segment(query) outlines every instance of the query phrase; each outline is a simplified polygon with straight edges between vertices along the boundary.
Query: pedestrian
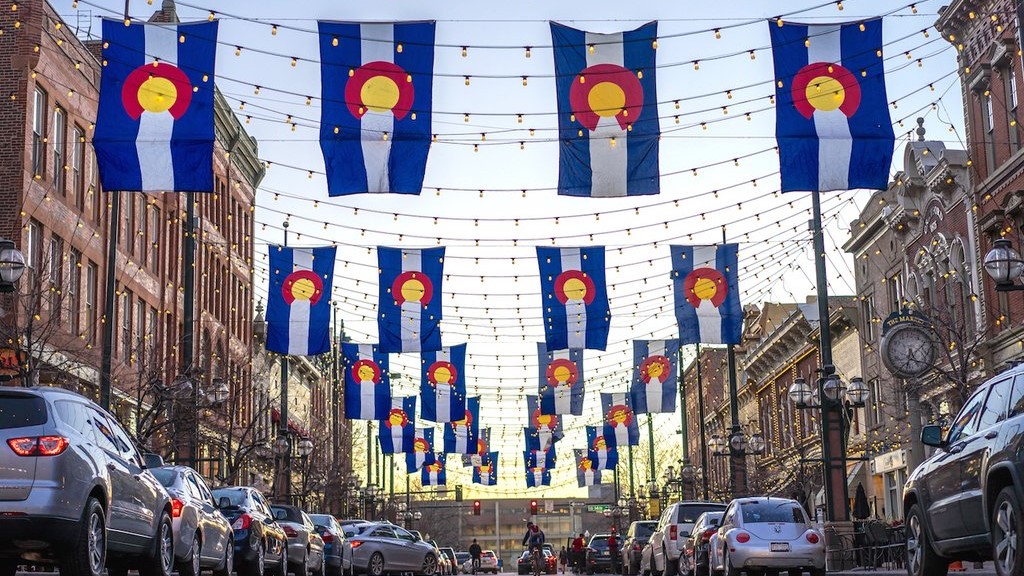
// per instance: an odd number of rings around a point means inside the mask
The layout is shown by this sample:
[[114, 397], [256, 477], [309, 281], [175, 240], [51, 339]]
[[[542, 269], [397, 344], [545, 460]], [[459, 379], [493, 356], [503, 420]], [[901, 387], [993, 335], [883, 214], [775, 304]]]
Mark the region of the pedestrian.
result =
[[571, 550], [572, 554], [572, 560], [574, 573], [578, 574], [582, 572], [584, 561], [584, 551], [585, 547], [584, 534], [580, 533], [573, 541]]
[[612, 527], [608, 540], [608, 547], [611, 563], [611, 574], [619, 574], [621, 571], [619, 560], [619, 541], [615, 527]]
[[468, 550], [471, 558], [471, 564], [472, 574], [476, 574], [480, 568], [482, 552], [481, 548], [476, 539], [474, 538]]
[[559, 555], [559, 561], [561, 568], [561, 573], [565, 574], [568, 558], [568, 554], [565, 546], [562, 546]]

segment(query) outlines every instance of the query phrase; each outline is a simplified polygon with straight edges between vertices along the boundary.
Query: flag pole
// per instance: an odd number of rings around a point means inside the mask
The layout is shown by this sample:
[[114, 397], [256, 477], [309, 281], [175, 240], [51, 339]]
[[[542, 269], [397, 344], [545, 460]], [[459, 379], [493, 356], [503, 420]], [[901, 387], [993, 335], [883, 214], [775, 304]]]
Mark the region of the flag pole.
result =
[[[289, 415], [289, 367], [287, 354], [281, 354], [280, 361], [280, 385], [281, 389], [279, 433], [280, 437], [285, 439], [287, 446], [283, 451], [282, 458], [284, 473], [283, 483], [284, 487], [283, 500], [286, 504], [291, 504], [291, 451], [290, 430], [288, 425]], [[288, 247], [288, 232], [289, 222], [286, 220], [282, 223], [284, 246]]]
[[708, 477], [709, 473], [707, 455], [708, 457], [707, 444], [707, 439], [705, 427], [705, 414], [704, 393], [702, 375], [702, 361], [700, 344], [696, 343], [696, 367], [697, 385], [698, 417], [699, 421], [698, 432], [700, 439], [700, 449], [701, 475], [703, 498], [704, 502], [709, 500], [709, 484]]
[[[730, 397], [729, 401], [731, 424], [729, 443], [730, 470], [731, 474], [730, 489], [733, 498], [745, 495], [747, 490], [746, 455], [742, 447], [735, 440], [742, 435], [739, 418], [738, 395], [738, 388], [735, 353], [733, 344], [727, 344], [727, 357], [729, 392]], [[727, 241], [725, 225], [722, 229], [723, 246]]]

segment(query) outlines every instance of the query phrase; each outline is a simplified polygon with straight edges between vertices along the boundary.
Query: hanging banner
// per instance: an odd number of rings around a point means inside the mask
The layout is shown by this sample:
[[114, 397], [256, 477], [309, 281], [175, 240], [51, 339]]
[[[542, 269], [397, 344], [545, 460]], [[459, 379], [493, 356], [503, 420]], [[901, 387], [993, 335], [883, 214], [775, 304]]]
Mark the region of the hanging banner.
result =
[[474, 467], [472, 481], [477, 484], [484, 485], [497, 485], [498, 473], [497, 471], [499, 452], [490, 452], [480, 465]]
[[676, 408], [676, 398], [678, 394], [677, 378], [679, 351], [680, 346], [678, 338], [667, 340], [634, 340], [634, 358], [633, 379], [630, 391], [633, 406], [637, 414], [674, 412]]
[[447, 423], [464, 415], [467, 395], [465, 368], [466, 344], [444, 348], [435, 352], [422, 352], [421, 357], [421, 377], [422, 419], [437, 422]]
[[544, 414], [541, 409], [538, 396], [526, 395], [527, 415], [530, 426], [524, 429], [526, 437], [527, 449], [546, 450], [563, 437], [561, 418], [554, 414]]
[[675, 312], [680, 334], [680, 344], [740, 344], [743, 327], [743, 311], [740, 301], [738, 285], [738, 244], [723, 244], [707, 246], [671, 246], [672, 276], [675, 305]]
[[270, 245], [268, 249], [270, 270], [268, 296], [266, 349], [281, 354], [310, 356], [329, 352], [331, 347], [330, 336], [331, 295], [336, 249], [332, 247], [298, 248]]
[[218, 21], [181, 24], [154, 24], [134, 22], [126, 27], [123, 20], [102, 19], [103, 57], [98, 110], [92, 141], [103, 190], [110, 191], [173, 192], [178, 191], [213, 192], [215, 58], [218, 28]]
[[549, 470], [536, 467], [532, 468], [526, 467], [526, 484], [528, 488], [531, 488], [545, 486], [550, 486], [551, 482], [551, 474]]
[[544, 343], [538, 343], [539, 392], [541, 412], [545, 414], [563, 414], [582, 415], [585, 392], [583, 366], [583, 349], [576, 349], [549, 351]]
[[387, 354], [381, 353], [377, 346], [369, 344], [341, 343], [345, 380], [344, 400], [345, 404], [345, 417], [349, 419], [381, 420], [387, 417], [391, 404], [391, 395]]
[[597, 485], [601, 484], [601, 475], [600, 470], [595, 467], [594, 463], [587, 455], [587, 451], [580, 449], [574, 449], [578, 486], [583, 487]]
[[556, 467], [557, 458], [553, 447], [543, 450], [537, 450], [528, 448], [523, 454], [524, 458], [524, 463], [527, 468], [532, 468], [537, 467], [550, 469]]
[[444, 254], [444, 247], [425, 249], [406, 249], [378, 247], [379, 285], [378, 326], [382, 350], [391, 353], [434, 351], [441, 350], [442, 289]]
[[406, 453], [407, 473], [414, 473], [425, 465], [432, 464], [435, 460], [434, 445], [434, 430], [431, 428], [416, 428], [413, 443], [413, 451]]
[[639, 445], [639, 431], [635, 413], [632, 407], [629, 394], [623, 393], [601, 393], [603, 411], [604, 415], [603, 435], [607, 444], [615, 447], [634, 446]]
[[586, 32], [552, 22], [550, 26], [554, 53], [558, 114], [560, 153], [558, 194], [588, 197], [614, 197], [659, 194], [660, 189], [659, 166], [659, 146], [660, 130], [657, 107], [656, 57], [657, 23], [652, 22], [628, 32], [604, 34]]
[[415, 431], [415, 415], [416, 397], [392, 397], [389, 411], [385, 419], [381, 421], [378, 427], [381, 450], [384, 454], [389, 454], [410, 452], [414, 451]]
[[602, 350], [606, 348], [611, 318], [606, 286], [604, 246], [578, 248], [536, 247], [540, 273], [542, 304], [545, 328], [545, 342], [548, 350], [579, 349], [593, 349]]
[[773, 20], [769, 22], [776, 83], [776, 126], [782, 191], [822, 191], [864, 189], [885, 190], [888, 185], [895, 141], [884, 77], [882, 18], [842, 24], [810, 25]]
[[446, 456], [444, 453], [436, 453], [434, 462], [423, 466], [421, 470], [421, 484], [424, 486], [437, 486], [446, 484], [446, 466], [445, 468]]
[[618, 454], [616, 448], [608, 445], [603, 432], [603, 426], [586, 426], [588, 452], [587, 456], [598, 470], [612, 470], [618, 465]]
[[320, 22], [319, 26], [322, 95], [320, 141], [325, 163], [329, 196], [336, 196], [360, 193], [385, 193], [420, 194], [431, 140], [431, 120], [435, 22], [373, 23]]
[[477, 453], [478, 445], [480, 397], [472, 397], [467, 399], [466, 408], [462, 419], [451, 422], [444, 427], [444, 449], [445, 453], [464, 454], [472, 454]]

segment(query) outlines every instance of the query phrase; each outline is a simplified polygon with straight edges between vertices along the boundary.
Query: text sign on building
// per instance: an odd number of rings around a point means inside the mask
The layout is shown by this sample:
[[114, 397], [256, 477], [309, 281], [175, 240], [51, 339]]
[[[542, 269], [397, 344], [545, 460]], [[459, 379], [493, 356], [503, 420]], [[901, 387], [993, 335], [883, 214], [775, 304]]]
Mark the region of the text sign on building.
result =
[[872, 474], [883, 474], [894, 470], [901, 469], [906, 467], [906, 451], [902, 449], [886, 453], [876, 457], [871, 460], [871, 468]]
[[27, 355], [25, 352], [9, 348], [0, 348], [0, 381], [7, 381], [17, 377], [20, 372], [20, 366], [27, 361]]

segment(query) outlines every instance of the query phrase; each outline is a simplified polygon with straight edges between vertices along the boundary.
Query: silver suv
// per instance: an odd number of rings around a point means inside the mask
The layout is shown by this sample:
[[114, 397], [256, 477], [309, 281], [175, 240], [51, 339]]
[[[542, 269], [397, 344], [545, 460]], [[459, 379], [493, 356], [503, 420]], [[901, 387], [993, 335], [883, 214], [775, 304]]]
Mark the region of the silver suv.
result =
[[651, 571], [669, 576], [674, 576], [679, 573], [679, 559], [686, 540], [700, 515], [706, 512], [724, 511], [727, 505], [720, 503], [686, 501], [671, 504], [667, 507], [659, 519], [657, 527], [650, 537], [652, 555], [651, 562]]
[[170, 499], [160, 483], [146, 470], [142, 455], [113, 417], [83, 396], [57, 388], [0, 388], [0, 576], [14, 576], [17, 565], [35, 564], [58, 565], [62, 576], [100, 576], [106, 566], [111, 576], [124, 576], [130, 568], [137, 568], [143, 576], [170, 576], [173, 565], [173, 541]]

